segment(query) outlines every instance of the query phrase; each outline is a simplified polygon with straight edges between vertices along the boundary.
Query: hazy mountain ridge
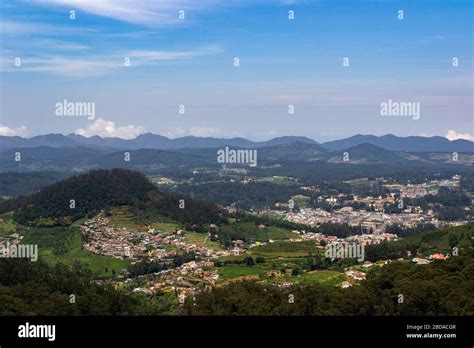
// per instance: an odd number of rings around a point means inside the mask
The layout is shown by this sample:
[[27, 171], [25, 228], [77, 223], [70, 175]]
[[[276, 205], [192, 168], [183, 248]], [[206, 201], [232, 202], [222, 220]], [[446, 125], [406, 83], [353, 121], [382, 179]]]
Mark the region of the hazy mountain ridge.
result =
[[365, 143], [375, 145], [387, 150], [413, 152], [451, 152], [455, 151], [460, 152], [470, 152], [474, 151], [474, 142], [460, 139], [451, 141], [446, 138], [438, 136], [428, 137], [416, 136], [400, 137], [390, 134], [378, 137], [371, 135], [363, 135], [359, 134], [348, 138], [322, 143], [322, 146], [330, 150], [340, 150]]
[[[95, 169], [127, 168], [142, 171], [150, 174], [166, 168], [173, 170], [200, 168], [204, 167], [218, 169], [223, 165], [217, 161], [217, 153], [223, 147], [170, 149], [166, 150], [153, 149], [124, 150], [84, 147], [64, 147], [58, 148], [41, 146], [30, 148], [14, 148], [0, 152], [0, 172], [14, 171], [18, 172], [41, 171], [65, 171], [75, 173]], [[393, 151], [384, 149], [375, 145], [366, 143], [353, 146], [342, 150], [330, 151], [317, 144], [295, 142], [287, 144], [282, 144], [263, 147], [248, 151], [257, 151], [257, 166], [288, 164], [293, 163], [309, 163], [313, 162], [324, 163], [377, 164], [392, 166], [397, 165], [451, 165], [472, 167], [474, 163], [474, 153], [460, 153], [457, 162], [453, 161], [452, 153], [414, 152]], [[19, 151], [21, 155], [21, 161], [15, 161], [15, 155]], [[248, 167], [247, 163], [237, 163], [233, 165]], [[246, 150], [241, 147], [231, 147], [237, 150]]]
[[348, 138], [326, 142], [321, 144], [307, 137], [293, 136], [283, 136], [260, 142], [253, 141], [242, 138], [233, 138], [227, 139], [221, 138], [188, 136], [172, 139], [157, 134], [147, 133], [130, 140], [118, 138], [103, 138], [98, 136], [86, 137], [75, 134], [64, 135], [60, 134], [50, 134], [37, 136], [30, 138], [0, 136], [0, 149], [22, 148], [44, 146], [55, 147], [82, 146], [107, 149], [133, 150], [142, 149], [155, 149], [208, 148], [227, 146], [232, 146], [246, 148], [258, 148], [292, 143], [296, 142], [319, 145], [328, 150], [341, 150], [365, 143], [372, 144], [387, 150], [413, 152], [474, 152], [474, 142], [466, 140], [455, 140], [451, 141], [446, 138], [438, 136], [430, 137], [413, 136], [405, 137], [400, 137], [389, 134], [379, 137], [372, 135], [356, 135]]
[[0, 145], [1, 149], [21, 148], [28, 148], [40, 146], [58, 147], [75, 146], [97, 147], [107, 149], [127, 149], [131, 150], [142, 149], [163, 149], [196, 148], [209, 148], [225, 146], [233, 146], [245, 148], [252, 148], [290, 143], [296, 141], [317, 144], [314, 140], [305, 137], [289, 136], [274, 138], [267, 141], [260, 142], [256, 142], [241, 138], [233, 138], [227, 139], [221, 138], [188, 136], [172, 139], [163, 136], [150, 133], [145, 133], [133, 139], [114, 138], [114, 137], [105, 138], [98, 136], [86, 137], [76, 134], [70, 134], [66, 136], [59, 134], [49, 134], [37, 136], [30, 138], [0, 136]]

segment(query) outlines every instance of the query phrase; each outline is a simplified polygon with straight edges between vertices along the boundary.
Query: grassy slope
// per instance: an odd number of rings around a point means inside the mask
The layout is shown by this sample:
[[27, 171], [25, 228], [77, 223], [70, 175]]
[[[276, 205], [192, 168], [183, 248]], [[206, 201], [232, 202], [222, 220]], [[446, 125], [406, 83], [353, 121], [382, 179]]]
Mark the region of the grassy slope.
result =
[[39, 251], [39, 258], [51, 263], [63, 263], [71, 265], [78, 261], [90, 269], [94, 276], [98, 278], [111, 277], [113, 268], [118, 274], [131, 263], [129, 260], [122, 260], [104, 256], [96, 255], [82, 249], [81, 233], [76, 227], [82, 223], [84, 219], [76, 221], [70, 228], [62, 227], [48, 228], [32, 227], [28, 227], [17, 224], [12, 221], [12, 214], [9, 213], [2, 216], [5, 222], [0, 224], [0, 235], [7, 235], [16, 231], [25, 238], [21, 242], [27, 244], [37, 244]]

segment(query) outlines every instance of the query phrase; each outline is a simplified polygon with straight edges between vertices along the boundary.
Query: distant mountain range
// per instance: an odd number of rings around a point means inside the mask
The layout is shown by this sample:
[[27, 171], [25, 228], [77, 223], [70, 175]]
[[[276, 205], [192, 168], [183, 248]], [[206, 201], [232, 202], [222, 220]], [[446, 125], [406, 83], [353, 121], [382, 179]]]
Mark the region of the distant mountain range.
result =
[[242, 138], [221, 139], [217, 138], [188, 136], [174, 139], [170, 139], [163, 136], [150, 133], [146, 133], [129, 140], [118, 138], [103, 138], [98, 136], [86, 137], [75, 134], [70, 134], [66, 136], [59, 134], [50, 134], [37, 136], [30, 138], [0, 136], [0, 149], [25, 148], [44, 146], [53, 147], [82, 146], [98, 148], [127, 150], [142, 149], [168, 149], [191, 148], [212, 148], [224, 146], [232, 146], [246, 148], [252, 148], [291, 143], [291, 142], [316, 143], [315, 141], [305, 137], [288, 136], [276, 138], [262, 142], [255, 142]]
[[124, 150], [153, 149], [168, 150], [186, 148], [213, 148], [225, 146], [231, 146], [245, 148], [258, 148], [297, 143], [317, 145], [323, 150], [341, 150], [363, 144], [371, 144], [386, 150], [412, 152], [474, 152], [474, 142], [466, 140], [455, 140], [451, 141], [443, 137], [436, 136], [432, 137], [411, 136], [407, 137], [400, 137], [390, 134], [378, 137], [371, 135], [357, 135], [347, 138], [319, 144], [315, 141], [306, 137], [292, 136], [277, 137], [264, 142], [256, 142], [241, 138], [222, 139], [218, 138], [189, 136], [173, 139], [151, 133], [147, 133], [130, 140], [118, 138], [103, 138], [98, 136], [86, 137], [75, 134], [64, 135], [60, 134], [50, 134], [37, 136], [30, 138], [0, 136], [0, 151], [3, 150], [44, 146], [55, 148], [66, 147], [84, 147], [108, 150]]
[[[217, 162], [217, 152], [219, 148], [185, 148], [164, 150], [160, 149], [133, 149], [121, 150], [113, 148], [98, 148], [83, 146], [69, 146], [59, 147], [40, 146], [31, 148], [16, 148], [0, 151], [0, 172], [17, 171], [23, 172], [36, 171], [68, 171], [73, 173], [102, 168], [126, 168], [140, 171], [150, 174], [169, 170], [176, 174], [180, 171], [207, 168], [219, 169], [223, 166]], [[289, 167], [304, 164], [318, 163], [316, 168], [322, 164], [374, 164], [392, 166], [403, 166], [420, 165], [424, 166], [465, 165], [472, 167], [474, 163], [474, 153], [459, 153], [457, 162], [453, 162], [452, 153], [448, 152], [408, 152], [387, 150], [372, 144], [365, 143], [339, 150], [328, 150], [320, 145], [313, 143], [294, 142], [258, 148], [258, 167], [271, 167], [284, 165]], [[19, 150], [21, 154], [21, 161], [15, 161], [15, 154]], [[130, 157], [129, 161], [125, 159], [126, 155]], [[232, 147], [237, 150], [243, 147]]]
[[374, 145], [387, 150], [413, 152], [470, 152], [474, 151], [474, 142], [466, 140], [455, 140], [451, 141], [446, 138], [438, 136], [428, 137], [416, 136], [400, 137], [390, 134], [378, 137], [371, 135], [361, 135], [359, 134], [351, 137], [339, 140], [327, 142], [321, 145], [330, 150], [340, 150], [365, 143]]
[[[323, 163], [330, 166], [339, 164], [401, 166], [430, 166], [461, 165], [471, 168], [474, 164], [474, 142], [462, 140], [451, 141], [440, 137], [411, 137], [403, 138], [390, 135], [379, 137], [367, 135], [358, 135], [345, 139], [319, 144], [314, 140], [304, 137], [281, 137], [262, 142], [254, 142], [241, 138], [226, 139], [190, 137], [171, 139], [159, 135], [144, 134], [134, 139], [128, 140], [117, 138], [103, 138], [96, 136], [88, 138], [78, 135], [49, 134], [26, 139], [18, 137], [0, 137], [0, 173], [13, 172], [47, 171], [76, 173], [94, 169], [127, 168], [149, 174], [185, 173], [200, 168], [211, 168], [218, 171], [223, 166], [217, 162], [217, 150], [229, 145], [232, 149], [258, 148], [258, 164], [259, 168], [300, 167], [316, 162], [320, 167]], [[21, 151], [21, 161], [14, 160], [16, 151]], [[126, 160], [124, 156], [127, 151], [132, 160]], [[453, 152], [458, 152], [457, 160], [453, 161]]]

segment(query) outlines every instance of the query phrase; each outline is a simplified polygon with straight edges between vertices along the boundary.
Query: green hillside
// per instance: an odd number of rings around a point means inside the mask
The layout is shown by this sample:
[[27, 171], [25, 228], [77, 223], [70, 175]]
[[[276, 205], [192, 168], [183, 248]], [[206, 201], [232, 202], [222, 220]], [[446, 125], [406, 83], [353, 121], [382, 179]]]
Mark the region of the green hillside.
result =
[[367, 246], [366, 251], [367, 259], [371, 261], [376, 261], [382, 259], [394, 259], [407, 256], [407, 250], [413, 255], [419, 254], [425, 256], [435, 253], [451, 254], [455, 246], [459, 252], [474, 247], [474, 223], [470, 223], [465, 225], [420, 233], [415, 235], [395, 242], [383, 243], [376, 245]]
[[[10, 200], [0, 204], [0, 211], [15, 210], [14, 219], [19, 224], [30, 226], [68, 226], [80, 218], [94, 214], [102, 209], [115, 206], [131, 206], [135, 212], [157, 212], [181, 222], [193, 223], [216, 222], [220, 221], [222, 212], [213, 204], [161, 192], [141, 173], [123, 169], [114, 169], [110, 170], [98, 170], [63, 180], [27, 197]], [[180, 199], [185, 199], [184, 208], [180, 203]]]

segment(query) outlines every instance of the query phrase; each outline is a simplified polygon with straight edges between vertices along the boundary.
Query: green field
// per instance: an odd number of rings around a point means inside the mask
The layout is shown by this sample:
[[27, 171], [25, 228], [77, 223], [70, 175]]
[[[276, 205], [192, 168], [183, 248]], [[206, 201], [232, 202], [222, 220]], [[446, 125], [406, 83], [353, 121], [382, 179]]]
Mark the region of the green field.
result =
[[219, 258], [220, 261], [224, 262], [228, 261], [233, 262], [238, 262], [243, 261], [246, 257], [250, 256], [255, 259], [260, 256], [264, 258], [266, 263], [270, 262], [280, 264], [295, 264], [302, 258], [306, 257], [310, 253], [321, 253], [314, 242], [309, 241], [307, 242], [296, 242], [276, 241], [276, 242], [252, 248], [247, 249], [245, 253], [238, 255], [230, 255]]
[[[268, 263], [263, 264], [258, 264], [253, 266], [239, 265], [227, 265], [217, 268], [220, 276], [220, 281], [226, 282], [233, 279], [238, 280], [248, 279], [252, 278], [257, 279], [262, 279], [267, 282], [276, 283], [288, 282], [306, 284], [320, 284], [334, 286], [340, 283], [346, 279], [345, 274], [336, 271], [328, 270], [313, 271], [304, 273], [298, 276], [293, 276], [288, 273], [272, 277], [267, 276], [267, 272], [273, 267]], [[291, 273], [291, 268], [286, 271]]]
[[44, 255], [46, 260], [52, 263], [63, 263], [72, 265], [76, 262], [79, 262], [90, 270], [95, 277], [100, 278], [105, 278], [113, 276], [112, 271], [114, 269], [117, 275], [121, 273], [123, 269], [127, 268], [131, 261], [129, 260], [122, 260], [106, 256], [96, 255], [87, 251], [82, 249], [82, 245], [81, 236], [79, 231], [75, 231], [70, 242], [70, 249], [65, 254], [55, 257], [52, 255], [53, 249], [43, 249], [40, 253], [40, 257]]
[[342, 281], [346, 280], [346, 276], [342, 273], [336, 271], [326, 270], [320, 270], [316, 271], [309, 272], [296, 276], [294, 276], [287, 274], [271, 277], [266, 277], [264, 281], [271, 283], [282, 283], [286, 282], [302, 284], [319, 284], [323, 285], [334, 286], [341, 283]]
[[302, 257], [307, 256], [309, 252], [315, 253], [319, 252], [315, 243], [313, 242], [294, 242], [276, 241], [276, 242], [261, 246], [249, 249], [246, 253], [252, 256], [261, 256], [268, 260], [272, 259], [293, 258]]
[[138, 222], [136, 217], [129, 211], [127, 207], [116, 207], [112, 209], [112, 215], [108, 217], [110, 226], [114, 227], [119, 228], [123, 227], [131, 230], [140, 231], [144, 231], [148, 230], [148, 225]]
[[[342, 273], [336, 271], [328, 270], [323, 270], [319, 271], [314, 271], [305, 273], [296, 278], [302, 283], [315, 283], [329, 285], [335, 285], [340, 283], [346, 279], [346, 276]], [[291, 277], [294, 278], [296, 277]]]
[[369, 179], [367, 177], [365, 178], [359, 178], [345, 181], [343, 182], [349, 184], [354, 185], [358, 185], [365, 184], [369, 183]]
[[39, 227], [28, 227], [20, 225], [15, 225], [16, 229], [24, 238], [22, 244], [38, 244], [39, 259], [52, 264], [61, 263], [72, 265], [78, 262], [90, 270], [95, 278], [103, 278], [112, 277], [112, 270], [115, 270], [117, 275], [121, 273], [123, 269], [128, 267], [130, 260], [122, 260], [94, 254], [82, 249], [82, 244], [81, 233], [76, 227], [55, 227], [51, 228]]
[[251, 276], [257, 276], [260, 274], [265, 274], [267, 269], [257, 266], [247, 266], [231, 265], [227, 265], [219, 268], [218, 269], [219, 274], [222, 280], [226, 280], [235, 278]]
[[177, 223], [159, 222], [155, 222], [151, 224], [151, 227], [157, 230], [160, 230], [167, 233], [174, 233], [177, 228], [179, 229], [179, 225]]
[[[193, 244], [200, 245], [205, 241], [207, 234], [192, 232], [185, 231], [185, 235], [188, 244]], [[205, 246], [211, 249], [218, 251], [222, 250], [222, 248], [218, 242], [207, 240], [205, 244]]]
[[295, 181], [290, 179], [281, 177], [276, 177], [271, 176], [267, 177], [264, 177], [256, 180], [256, 181], [261, 182], [269, 182], [275, 184], [281, 185], [285, 185], [289, 186], [291, 185], [295, 185]]
[[141, 232], [146, 231], [150, 228], [153, 228], [157, 230], [161, 230], [167, 233], [173, 233], [178, 228], [179, 230], [179, 224], [168, 218], [163, 217], [158, 214], [152, 214], [144, 215], [141, 219], [136, 216], [126, 207], [116, 207], [112, 209], [112, 215], [108, 217], [110, 225], [117, 228], [127, 228], [127, 229]]
[[13, 221], [13, 212], [12, 212], [1, 215], [0, 214], [0, 219], [4, 220], [0, 224], [0, 236], [3, 236], [11, 234], [15, 232], [16, 226], [14, 222]]
[[226, 236], [233, 240], [238, 239], [242, 239], [248, 242], [260, 241], [261, 242], [266, 242], [270, 240], [281, 240], [285, 239], [294, 238], [296, 235], [287, 229], [278, 227], [271, 226], [267, 226], [261, 229], [252, 222], [233, 222], [228, 225], [220, 227], [219, 234], [225, 237]]
[[294, 203], [300, 206], [306, 206], [310, 200], [310, 197], [304, 196], [306, 197], [299, 197], [294, 196], [290, 197], [294, 200]]

